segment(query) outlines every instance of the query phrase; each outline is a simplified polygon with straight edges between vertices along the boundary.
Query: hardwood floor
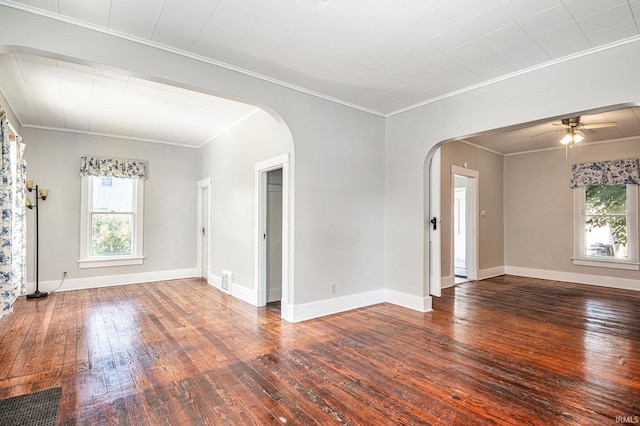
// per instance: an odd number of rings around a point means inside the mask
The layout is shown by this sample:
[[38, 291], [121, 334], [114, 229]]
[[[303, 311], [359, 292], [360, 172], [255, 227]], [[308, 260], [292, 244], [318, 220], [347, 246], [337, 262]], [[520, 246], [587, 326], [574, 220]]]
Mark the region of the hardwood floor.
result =
[[57, 293], [41, 300], [18, 299], [13, 314], [0, 318], [0, 399], [61, 385], [63, 393], [58, 424], [190, 425], [209, 424], [482, 424], [599, 425], [614, 424], [640, 417], [640, 293], [508, 276], [477, 282], [468, 282], [444, 291], [443, 297], [434, 301], [434, 312], [423, 314], [386, 303], [298, 324], [281, 322], [278, 305], [257, 309], [217, 291], [200, 280], [183, 280]]

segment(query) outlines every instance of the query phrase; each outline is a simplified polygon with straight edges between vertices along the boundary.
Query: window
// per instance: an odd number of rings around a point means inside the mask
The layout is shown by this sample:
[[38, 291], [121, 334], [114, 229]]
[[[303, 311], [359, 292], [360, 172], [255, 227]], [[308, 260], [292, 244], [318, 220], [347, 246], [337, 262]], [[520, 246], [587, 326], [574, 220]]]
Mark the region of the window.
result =
[[135, 213], [133, 191], [135, 183], [133, 179], [110, 178], [90, 178], [92, 182], [91, 193], [91, 233], [90, 237], [91, 245], [91, 257], [114, 256], [130, 256], [134, 253], [133, 246], [133, 228]]
[[[118, 160], [84, 157], [81, 169], [82, 181], [81, 206], [81, 238], [79, 268], [86, 268], [142, 264], [144, 259], [143, 254], [143, 212], [144, 164], [127, 160]], [[136, 169], [135, 173], [130, 171]]]
[[586, 266], [597, 266], [624, 269], [638, 270], [637, 247], [638, 243], [637, 236], [638, 208], [637, 196], [638, 190], [638, 185], [616, 184], [618, 185], [593, 185], [576, 188], [576, 246], [574, 264]]

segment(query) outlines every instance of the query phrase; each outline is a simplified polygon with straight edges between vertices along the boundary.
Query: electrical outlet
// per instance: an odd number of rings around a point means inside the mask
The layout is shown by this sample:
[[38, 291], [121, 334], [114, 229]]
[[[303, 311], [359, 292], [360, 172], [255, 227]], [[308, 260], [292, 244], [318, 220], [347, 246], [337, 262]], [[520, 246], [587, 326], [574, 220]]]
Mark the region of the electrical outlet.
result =
[[65, 271], [63, 271], [63, 278], [67, 276], [67, 272]]
[[331, 286], [331, 293], [334, 294], [336, 293], [336, 283], [332, 283]]

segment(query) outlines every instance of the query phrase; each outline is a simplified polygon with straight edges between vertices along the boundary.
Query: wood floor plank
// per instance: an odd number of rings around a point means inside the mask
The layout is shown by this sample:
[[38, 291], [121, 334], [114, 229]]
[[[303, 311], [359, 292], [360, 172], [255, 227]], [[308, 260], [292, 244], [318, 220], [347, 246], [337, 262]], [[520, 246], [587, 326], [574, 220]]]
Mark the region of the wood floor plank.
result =
[[0, 399], [60, 385], [63, 389], [58, 423], [62, 425], [90, 424], [129, 425], [349, 424], [353, 425], [402, 424], [592, 425], [615, 424], [617, 416], [640, 416], [640, 293], [514, 276], [502, 276], [445, 289], [441, 298], [434, 299], [434, 311], [424, 314], [385, 303], [297, 324], [282, 322], [277, 304], [258, 309], [216, 290], [198, 278], [57, 293], [38, 300], [18, 299], [13, 314], [0, 318]]

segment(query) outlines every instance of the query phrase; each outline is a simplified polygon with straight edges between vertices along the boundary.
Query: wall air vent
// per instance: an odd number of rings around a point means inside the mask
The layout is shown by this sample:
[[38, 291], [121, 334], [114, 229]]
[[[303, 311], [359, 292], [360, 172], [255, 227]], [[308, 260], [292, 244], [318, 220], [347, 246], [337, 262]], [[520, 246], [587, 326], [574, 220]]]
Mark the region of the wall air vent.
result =
[[223, 270], [222, 273], [221, 283], [221, 287], [220, 287], [222, 291], [228, 294], [230, 294], [230, 290], [232, 281], [232, 272], [227, 270]]

